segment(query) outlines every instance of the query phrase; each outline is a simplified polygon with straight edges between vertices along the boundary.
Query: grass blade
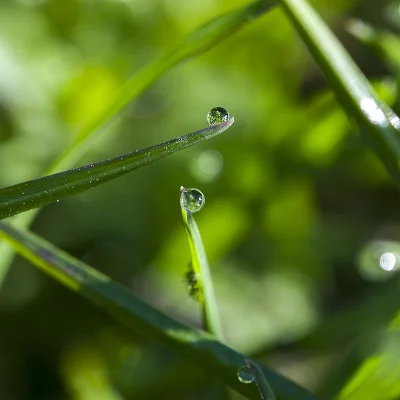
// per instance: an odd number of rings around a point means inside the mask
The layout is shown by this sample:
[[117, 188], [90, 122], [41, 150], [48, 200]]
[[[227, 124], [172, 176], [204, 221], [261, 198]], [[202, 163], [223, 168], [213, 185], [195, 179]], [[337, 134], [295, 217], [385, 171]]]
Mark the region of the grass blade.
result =
[[[109, 104], [96, 116], [91, 119], [79, 132], [75, 141], [61, 154], [43, 175], [49, 175], [67, 168], [71, 168], [78, 160], [92, 142], [96, 131], [109, 121], [127, 105], [135, 99], [163, 74], [176, 65], [207, 51], [269, 10], [277, 4], [277, 0], [258, 0], [253, 3], [218, 17], [197, 29], [186, 38], [183, 43], [165, 56], [146, 67], [127, 81]], [[0, 288], [3, 282], [13, 258], [13, 253], [10, 247], [0, 245]], [[28, 227], [35, 217], [38, 210], [34, 210], [29, 213], [22, 214], [14, 218], [16, 225], [22, 227]]]
[[251, 21], [265, 13], [277, 4], [277, 0], [258, 0], [251, 4], [230, 12], [218, 17], [202, 26], [193, 32], [176, 48], [165, 56], [149, 65], [125, 82], [117, 94], [103, 110], [86, 124], [78, 134], [74, 143], [61, 154], [47, 172], [49, 174], [70, 167], [76, 162], [83, 151], [92, 140], [95, 132], [114, 117], [143, 92], [162, 75], [176, 65], [200, 54], [210, 49], [224, 40], [231, 35], [245, 26]]
[[107, 160], [88, 165], [4, 188], [0, 190], [0, 219], [8, 217], [35, 208], [55, 202], [61, 199], [83, 191], [118, 177], [133, 170], [158, 160], [177, 151], [184, 149], [206, 139], [210, 139], [229, 128], [235, 120], [232, 118], [227, 121], [156, 145]]
[[[223, 341], [223, 337], [222, 328], [215, 296], [212, 278], [206, 252], [204, 247], [198, 227], [194, 219], [192, 212], [186, 210], [181, 206], [183, 222], [188, 238], [191, 255], [191, 264], [194, 272], [199, 278], [199, 282], [202, 295], [200, 299], [202, 306], [204, 319], [205, 329], [209, 332], [216, 336], [218, 340]], [[181, 197], [186, 190], [192, 190], [181, 187]]]
[[388, 106], [377, 97], [368, 81], [342, 46], [327, 26], [306, 0], [280, 0], [286, 12], [331, 84], [333, 89], [344, 106], [345, 111], [356, 120], [367, 143], [381, 160], [399, 188], [400, 186], [400, 132], [400, 120]]
[[[126, 325], [147, 337], [151, 337], [169, 346], [179, 354], [188, 358], [199, 365], [214, 379], [218, 379], [250, 399], [258, 399], [259, 395], [256, 388], [252, 385], [242, 385], [237, 378], [237, 369], [244, 364], [246, 360], [245, 356], [231, 349], [218, 341], [208, 333], [190, 328], [176, 321], [137, 298], [131, 291], [115, 282], [108, 277], [62, 251], [43, 239], [28, 231], [19, 230], [0, 220], [0, 237], [6, 241], [19, 253], [40, 269], [65, 286], [85, 297]], [[269, 368], [262, 366], [262, 370], [279, 398], [283, 400], [315, 400], [315, 396], [304, 389], [296, 385]]]

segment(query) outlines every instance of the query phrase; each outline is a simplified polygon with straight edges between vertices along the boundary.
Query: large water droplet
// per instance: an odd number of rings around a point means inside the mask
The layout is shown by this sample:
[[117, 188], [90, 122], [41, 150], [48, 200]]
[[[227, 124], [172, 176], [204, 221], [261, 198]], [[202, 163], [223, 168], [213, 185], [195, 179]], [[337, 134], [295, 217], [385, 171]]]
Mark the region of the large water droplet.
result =
[[206, 119], [209, 126], [211, 126], [219, 124], [227, 121], [230, 117], [230, 116], [227, 110], [221, 107], [216, 107], [212, 109], [211, 109], [207, 115]]
[[254, 382], [255, 378], [255, 377], [250, 367], [246, 365], [239, 368], [239, 369], [237, 373], [238, 380], [242, 383], [247, 384]]
[[204, 207], [205, 201], [205, 197], [203, 193], [199, 190], [195, 188], [186, 189], [183, 187], [181, 187], [181, 196], [180, 201], [181, 207], [185, 209], [187, 212], [194, 213], [200, 211]]

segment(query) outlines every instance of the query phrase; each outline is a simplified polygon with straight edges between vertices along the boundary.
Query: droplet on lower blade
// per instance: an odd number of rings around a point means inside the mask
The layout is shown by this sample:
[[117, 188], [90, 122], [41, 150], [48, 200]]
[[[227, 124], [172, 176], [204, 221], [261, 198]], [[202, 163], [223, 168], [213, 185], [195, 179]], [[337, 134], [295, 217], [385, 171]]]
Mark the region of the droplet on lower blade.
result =
[[251, 369], [247, 365], [245, 366], [240, 367], [237, 373], [238, 380], [242, 383], [247, 384], [254, 382], [255, 378], [255, 377]]

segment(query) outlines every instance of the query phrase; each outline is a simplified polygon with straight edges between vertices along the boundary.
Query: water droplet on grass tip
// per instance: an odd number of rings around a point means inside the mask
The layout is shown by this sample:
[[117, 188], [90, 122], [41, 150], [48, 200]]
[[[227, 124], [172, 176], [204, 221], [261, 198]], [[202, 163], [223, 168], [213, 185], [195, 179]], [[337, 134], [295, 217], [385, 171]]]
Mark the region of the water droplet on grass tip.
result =
[[204, 207], [205, 201], [205, 197], [203, 193], [199, 190], [194, 188], [185, 189], [184, 187], [181, 187], [181, 194], [180, 201], [181, 207], [185, 209], [187, 212], [194, 213], [200, 211]]
[[216, 107], [212, 109], [211, 109], [207, 115], [206, 119], [209, 126], [211, 126], [219, 124], [227, 121], [230, 117], [230, 116], [227, 110], [221, 107]]
[[246, 365], [247, 366], [243, 366], [240, 368], [239, 369], [237, 373], [238, 380], [242, 383], [247, 384], [254, 382], [255, 378], [255, 377], [250, 367]]

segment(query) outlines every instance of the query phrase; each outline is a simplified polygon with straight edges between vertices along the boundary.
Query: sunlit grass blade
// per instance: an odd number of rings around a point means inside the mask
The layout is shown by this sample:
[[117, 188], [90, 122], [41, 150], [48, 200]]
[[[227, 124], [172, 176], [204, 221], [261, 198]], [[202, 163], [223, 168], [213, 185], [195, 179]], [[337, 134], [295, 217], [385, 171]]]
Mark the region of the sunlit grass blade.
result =
[[[398, 294], [400, 258], [400, 242], [385, 240], [371, 240], [360, 252], [358, 262], [361, 275], [367, 280], [380, 283], [374, 290], [367, 293], [356, 310], [345, 310], [346, 315], [342, 315], [337, 320], [336, 327], [326, 323], [323, 327], [338, 336], [338, 345], [348, 342], [342, 332], [349, 330], [345, 326], [351, 327], [352, 332], [347, 334], [348, 337], [358, 337], [347, 350], [331, 368], [328, 372], [325, 384], [321, 386], [320, 395], [325, 398], [351, 399], [374, 398], [385, 399], [398, 398], [400, 393], [399, 352], [400, 337], [399, 298]], [[393, 319], [394, 314], [398, 315]]]
[[261, 399], [266, 400], [276, 400], [275, 395], [268, 382], [262, 370], [257, 363], [247, 358], [246, 363], [250, 369], [254, 377], [255, 381], [260, 393]]
[[335, 398], [338, 400], [353, 400], [372, 399], [387, 400], [400, 398], [400, 322], [399, 313], [396, 314], [386, 329], [375, 326], [373, 330], [364, 332], [343, 355], [339, 362], [334, 365], [321, 394], [325, 398]]
[[277, 4], [277, 0], [258, 0], [251, 4], [227, 13], [212, 20], [188, 35], [182, 43], [165, 56], [149, 65], [125, 82], [119, 91], [106, 107], [85, 125], [79, 133], [74, 143], [62, 153], [60, 157], [56, 160], [47, 173], [52, 173], [62, 169], [71, 167], [77, 160], [87, 145], [91, 143], [93, 134], [102, 126], [113, 118], [161, 76], [177, 64], [194, 57], [210, 49], [220, 43], [258, 17], [265, 13]]
[[[176, 65], [200, 54], [214, 47], [245, 26], [249, 23], [265, 13], [277, 4], [277, 0], [258, 0], [251, 4], [242, 7], [214, 19], [193, 32], [178, 46], [171, 52], [147, 66], [131, 78], [124, 84], [111, 102], [85, 125], [78, 134], [75, 141], [57, 158], [44, 175], [48, 175], [74, 166], [80, 157], [92, 142], [96, 132], [116, 115], [127, 105], [134, 100], [161, 76]], [[0, 245], [0, 288], [13, 257], [13, 251], [8, 247]], [[14, 217], [17, 226], [28, 227], [35, 217], [37, 210]]]
[[300, 34], [317, 62], [325, 74], [336, 94], [344, 106], [345, 111], [358, 123], [365, 140], [383, 163], [395, 181], [400, 188], [400, 120], [388, 106], [376, 96], [370, 84], [340, 43], [327, 26], [306, 0], [280, 0], [287, 14]]
[[88, 165], [4, 188], [0, 190], [0, 219], [4, 218], [57, 201], [61, 199], [86, 190], [127, 173], [133, 170], [158, 160], [177, 151], [181, 150], [207, 139], [214, 137], [229, 128], [235, 120], [232, 118], [227, 121], [156, 145], [107, 160]]
[[[213, 380], [219, 380], [250, 399], [260, 399], [256, 388], [251, 385], [242, 385], [237, 378], [237, 369], [245, 363], [245, 356], [231, 349], [217, 340], [213, 335], [202, 331], [193, 329], [178, 322], [140, 300], [128, 289], [113, 281], [108, 277], [69, 255], [33, 233], [15, 228], [1, 220], [0, 225], [0, 238], [5, 240], [19, 253], [37, 267], [65, 286], [85, 297], [123, 323], [144, 336], [155, 339], [169, 346], [179, 354], [188, 358], [206, 371]], [[267, 367], [262, 366], [262, 370], [278, 397], [284, 400], [315, 400], [315, 396]]]
[[[216, 336], [218, 340], [223, 341], [223, 333], [216, 300], [214, 290], [212, 278], [206, 252], [204, 247], [198, 227], [191, 211], [186, 211], [181, 205], [181, 211], [184, 225], [188, 238], [191, 255], [191, 267], [199, 282], [196, 283], [200, 286], [200, 301], [202, 306], [205, 328], [206, 330]], [[186, 189], [181, 186], [181, 196], [183, 196]]]

